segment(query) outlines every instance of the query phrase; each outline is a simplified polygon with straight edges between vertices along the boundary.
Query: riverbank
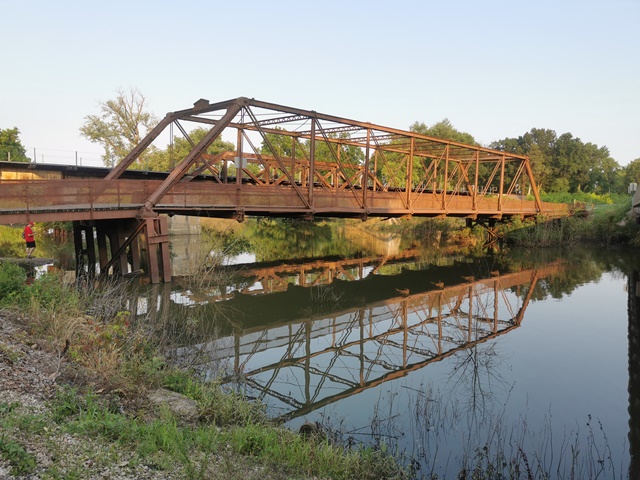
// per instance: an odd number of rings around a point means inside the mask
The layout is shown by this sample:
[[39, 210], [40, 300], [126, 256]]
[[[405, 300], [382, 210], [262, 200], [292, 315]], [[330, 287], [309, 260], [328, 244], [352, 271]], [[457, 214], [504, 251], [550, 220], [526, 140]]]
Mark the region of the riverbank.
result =
[[508, 246], [533, 247], [568, 246], [576, 244], [589, 244], [606, 246], [617, 245], [627, 245], [636, 246], [640, 245], [640, 226], [636, 223], [631, 211], [631, 200], [623, 204], [605, 205], [599, 205], [582, 216], [575, 216], [553, 219], [538, 218], [534, 220], [523, 221], [515, 218], [499, 228], [499, 234]]
[[[0, 478], [165, 479], [362, 478], [408, 478], [391, 456], [380, 450], [349, 448], [332, 443], [323, 435], [304, 436], [280, 427], [267, 419], [261, 405], [224, 389], [216, 382], [203, 383], [165, 363], [149, 331], [130, 324], [117, 287], [82, 293], [53, 275], [47, 275], [26, 286], [16, 265], [0, 263]], [[169, 391], [180, 399], [182, 407], [176, 407], [173, 399], [157, 400], [159, 393]]]

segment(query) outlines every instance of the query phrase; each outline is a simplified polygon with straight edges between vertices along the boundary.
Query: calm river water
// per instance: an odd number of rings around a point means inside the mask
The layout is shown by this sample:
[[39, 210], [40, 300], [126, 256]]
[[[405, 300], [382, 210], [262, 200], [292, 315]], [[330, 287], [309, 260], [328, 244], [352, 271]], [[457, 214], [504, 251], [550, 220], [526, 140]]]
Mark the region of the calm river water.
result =
[[[640, 289], [637, 285], [640, 257], [635, 251], [585, 248], [566, 250], [509, 251], [488, 255], [454, 254], [419, 241], [372, 235], [360, 228], [320, 229], [320, 234], [264, 222], [246, 237], [222, 235], [227, 251], [233, 251], [224, 270], [217, 269], [213, 283], [195, 275], [175, 279], [173, 283], [143, 287], [133, 308], [139, 322], [166, 337], [167, 350], [176, 362], [210, 379], [222, 374], [229, 386], [265, 403], [269, 413], [296, 431], [304, 424], [319, 425], [332, 438], [354, 445], [383, 446], [404, 460], [419, 478], [457, 478], [460, 472], [476, 464], [516, 478], [640, 478]], [[172, 238], [174, 273], [189, 273], [208, 261], [203, 234]]]
[[[222, 374], [232, 387], [266, 403], [269, 413], [295, 430], [305, 423], [320, 424], [330, 436], [352, 444], [385, 445], [423, 477], [453, 478], [469, 465], [493, 463], [502, 473], [519, 468], [522, 478], [548, 478], [616, 478], [638, 478], [637, 462], [640, 455], [640, 330], [636, 281], [640, 267], [640, 257], [629, 251], [580, 248], [569, 251], [512, 251], [483, 256], [434, 254], [433, 249], [417, 246], [405, 248], [394, 238], [372, 240], [354, 257], [299, 255], [307, 258], [251, 263], [257, 254], [246, 250], [230, 262], [244, 264], [228, 268], [214, 288], [184, 279], [169, 285], [152, 286], [138, 301], [137, 314], [141, 319], [160, 312], [156, 320], [172, 338], [170, 352], [178, 363], [193, 368], [207, 379]], [[174, 251], [182, 261], [196, 249], [197, 236], [175, 239]]]

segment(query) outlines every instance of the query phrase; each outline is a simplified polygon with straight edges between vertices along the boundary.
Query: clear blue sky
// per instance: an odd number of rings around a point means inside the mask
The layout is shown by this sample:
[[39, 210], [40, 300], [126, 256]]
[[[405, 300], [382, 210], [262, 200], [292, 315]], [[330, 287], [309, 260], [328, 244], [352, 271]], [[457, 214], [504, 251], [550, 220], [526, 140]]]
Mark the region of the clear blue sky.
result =
[[585, 142], [608, 147], [613, 158], [623, 166], [640, 156], [640, 0], [528, 0], [371, 1], [328, 0], [321, 2], [271, 0], [267, 1], [88, 1], [0, 0], [0, 41], [2, 56], [0, 75], [0, 128], [18, 127], [28, 152], [65, 155], [75, 150], [96, 162], [102, 150], [78, 135], [85, 115], [98, 113], [98, 103], [115, 97], [117, 88], [137, 87], [146, 97], [151, 111], [161, 118], [167, 112], [190, 107], [198, 98], [220, 101], [243, 96], [402, 129], [417, 121], [431, 125], [447, 117], [457, 129], [469, 133], [485, 146], [494, 140], [521, 135], [535, 127], [553, 129], [559, 135], [568, 131]]

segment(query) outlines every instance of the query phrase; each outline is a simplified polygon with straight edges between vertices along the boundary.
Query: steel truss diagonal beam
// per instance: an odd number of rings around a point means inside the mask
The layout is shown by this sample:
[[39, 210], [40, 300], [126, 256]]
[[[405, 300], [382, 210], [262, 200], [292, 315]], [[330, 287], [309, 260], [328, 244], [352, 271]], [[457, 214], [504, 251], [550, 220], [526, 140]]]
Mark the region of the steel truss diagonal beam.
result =
[[[366, 191], [394, 192], [401, 200], [400, 206], [410, 214], [421, 204], [423, 195], [438, 195], [440, 215], [455, 208], [456, 198], [472, 194], [474, 202], [469, 216], [477, 215], [475, 210], [491, 193], [500, 197], [494, 214], [501, 217], [504, 204], [523, 186], [518, 183], [525, 179], [533, 194], [537, 212], [544, 211], [531, 170], [528, 157], [426, 136], [421, 134], [302, 109], [241, 97], [236, 99], [211, 104], [201, 98], [192, 108], [170, 113], [104, 178], [110, 180], [119, 178], [170, 124], [175, 123], [192, 147], [191, 152], [170, 172], [166, 180], [144, 203], [144, 208], [149, 214], [178, 181], [192, 181], [207, 170], [216, 181], [226, 182], [215, 163], [228, 161], [227, 157], [206, 157], [208, 146], [227, 129], [238, 130], [235, 158], [241, 158], [238, 174], [245, 178], [235, 180], [240, 189], [246, 179], [264, 187], [279, 186], [294, 190], [305, 210], [312, 214], [317, 208], [317, 201], [313, 192], [316, 188], [336, 188], [338, 179], [343, 182], [340, 188], [352, 192], [356, 209], [368, 211], [373, 203]], [[299, 152], [290, 159], [282, 157], [269, 135], [291, 138], [293, 148], [303, 139], [308, 145], [295, 150]], [[364, 165], [344, 164], [338, 153], [343, 146], [360, 148], [364, 154]], [[209, 126], [210, 130], [202, 141], [195, 145], [180, 122], [191, 122]], [[243, 141], [250, 145], [263, 172], [259, 173], [243, 167]], [[249, 135], [253, 132], [258, 133], [263, 145], [271, 154], [278, 176], [274, 176], [271, 165]], [[391, 190], [379, 176], [384, 164], [406, 179], [395, 178]], [[334, 164], [321, 167], [314, 144], [326, 144], [329, 157], [322, 160]], [[197, 170], [192, 167], [197, 160], [204, 164]], [[296, 156], [307, 157], [305, 165]], [[244, 205], [239, 203], [236, 208], [243, 211]], [[355, 193], [360, 187], [364, 190], [361, 195]], [[514, 171], [506, 166], [515, 163]]]

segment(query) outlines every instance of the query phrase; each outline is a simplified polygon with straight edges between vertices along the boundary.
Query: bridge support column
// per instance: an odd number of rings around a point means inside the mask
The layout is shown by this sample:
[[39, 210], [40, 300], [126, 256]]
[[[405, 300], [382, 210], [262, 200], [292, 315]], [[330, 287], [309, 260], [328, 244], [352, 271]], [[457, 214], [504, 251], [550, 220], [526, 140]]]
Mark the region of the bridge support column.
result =
[[472, 228], [477, 225], [481, 226], [486, 230], [487, 234], [487, 238], [484, 245], [486, 247], [495, 247], [501, 239], [497, 232], [497, 225], [499, 220], [495, 218], [490, 218], [478, 219], [466, 218], [466, 228]]
[[79, 221], [73, 221], [73, 230], [76, 261], [76, 279], [85, 276], [94, 277], [96, 272], [95, 269], [96, 264], [95, 241], [93, 227]]
[[148, 273], [151, 283], [171, 282], [171, 270], [169, 246], [169, 235], [168, 222], [166, 217], [162, 216], [155, 218], [147, 218], [143, 220], [145, 223], [143, 241], [147, 253]]
[[94, 277], [96, 273], [96, 259], [99, 263], [99, 273], [106, 277], [110, 272], [117, 275], [125, 275], [145, 271], [151, 283], [171, 282], [171, 271], [168, 222], [166, 217], [144, 219], [140, 221], [133, 219], [122, 219], [85, 222], [73, 221], [76, 261], [76, 274], [78, 278], [82, 276]]

